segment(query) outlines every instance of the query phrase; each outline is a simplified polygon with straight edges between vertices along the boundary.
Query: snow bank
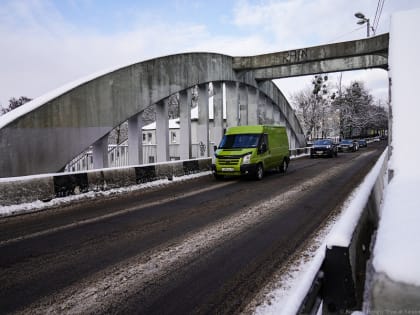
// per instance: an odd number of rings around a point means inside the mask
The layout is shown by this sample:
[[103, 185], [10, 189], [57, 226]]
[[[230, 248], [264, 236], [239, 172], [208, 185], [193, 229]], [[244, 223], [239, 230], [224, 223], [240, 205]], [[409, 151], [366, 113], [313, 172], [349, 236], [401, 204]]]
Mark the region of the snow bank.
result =
[[420, 68], [420, 42], [419, 37], [415, 30], [420, 29], [420, 9], [400, 12], [393, 15], [391, 21], [389, 62], [390, 66], [393, 117], [392, 124], [392, 153], [389, 167], [394, 170], [394, 176], [386, 190], [374, 253], [373, 265], [376, 272], [382, 272], [395, 281], [420, 286], [420, 207], [418, 199], [420, 195], [420, 179], [419, 156], [420, 151], [417, 145], [418, 139], [416, 129], [420, 115], [420, 105], [418, 99], [418, 88], [420, 84], [419, 72]]

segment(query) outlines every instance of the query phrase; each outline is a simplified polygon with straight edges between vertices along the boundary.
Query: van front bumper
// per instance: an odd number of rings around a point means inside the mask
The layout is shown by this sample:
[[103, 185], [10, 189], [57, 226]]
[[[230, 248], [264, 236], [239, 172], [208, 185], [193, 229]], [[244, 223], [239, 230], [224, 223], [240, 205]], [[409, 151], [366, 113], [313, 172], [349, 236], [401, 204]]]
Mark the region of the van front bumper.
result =
[[242, 175], [252, 175], [256, 174], [257, 168], [257, 164], [244, 164], [240, 166], [240, 171]]
[[224, 170], [224, 169], [219, 167], [219, 168], [214, 164], [212, 164], [212, 172], [217, 174], [220, 175], [230, 176], [253, 175], [256, 173], [257, 168], [257, 164], [246, 164], [240, 165], [239, 171], [236, 166], [236, 168], [232, 168], [232, 170]]

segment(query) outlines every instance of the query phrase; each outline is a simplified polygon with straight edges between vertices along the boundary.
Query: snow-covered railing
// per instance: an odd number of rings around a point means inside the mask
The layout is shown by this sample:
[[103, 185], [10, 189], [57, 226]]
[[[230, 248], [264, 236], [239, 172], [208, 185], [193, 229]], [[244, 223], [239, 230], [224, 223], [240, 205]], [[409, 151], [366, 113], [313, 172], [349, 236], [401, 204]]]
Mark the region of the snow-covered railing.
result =
[[312, 284], [306, 290], [306, 294], [303, 298], [298, 314], [315, 314], [322, 303], [322, 314], [343, 314], [362, 309], [363, 292], [365, 281], [367, 260], [370, 256], [372, 234], [377, 227], [379, 218], [378, 212], [383, 195], [384, 187], [387, 183], [388, 149], [386, 149], [360, 186], [354, 190], [349, 198], [350, 202], [346, 204], [341, 217], [328, 236], [326, 243], [325, 255], [321, 264], [312, 276]]

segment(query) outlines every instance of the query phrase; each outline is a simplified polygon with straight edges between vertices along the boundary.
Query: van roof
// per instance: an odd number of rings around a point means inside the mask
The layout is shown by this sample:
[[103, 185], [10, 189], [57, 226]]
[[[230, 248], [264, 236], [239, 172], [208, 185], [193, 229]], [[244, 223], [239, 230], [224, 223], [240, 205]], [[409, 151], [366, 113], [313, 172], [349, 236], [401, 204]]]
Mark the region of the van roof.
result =
[[264, 129], [269, 128], [285, 128], [284, 126], [272, 125], [246, 125], [242, 126], [236, 126], [228, 128], [227, 132], [226, 133], [227, 135], [232, 134], [244, 134], [248, 133], [251, 134], [256, 133], [256, 134], [265, 132], [264, 131]]

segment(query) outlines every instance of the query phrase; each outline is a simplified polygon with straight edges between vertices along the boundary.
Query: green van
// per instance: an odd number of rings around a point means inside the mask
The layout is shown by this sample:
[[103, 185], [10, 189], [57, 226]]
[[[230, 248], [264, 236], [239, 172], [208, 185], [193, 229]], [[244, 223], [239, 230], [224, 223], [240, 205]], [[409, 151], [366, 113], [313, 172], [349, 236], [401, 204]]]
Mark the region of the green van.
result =
[[228, 176], [241, 176], [243, 175], [252, 176], [259, 180], [263, 178], [264, 170], [277, 169], [281, 172], [286, 172], [290, 160], [289, 153], [289, 146], [286, 128], [282, 126], [254, 125], [256, 126], [238, 126], [229, 128], [221, 141], [219, 146], [216, 150], [212, 162], [212, 168], [214, 176], [218, 179]]

